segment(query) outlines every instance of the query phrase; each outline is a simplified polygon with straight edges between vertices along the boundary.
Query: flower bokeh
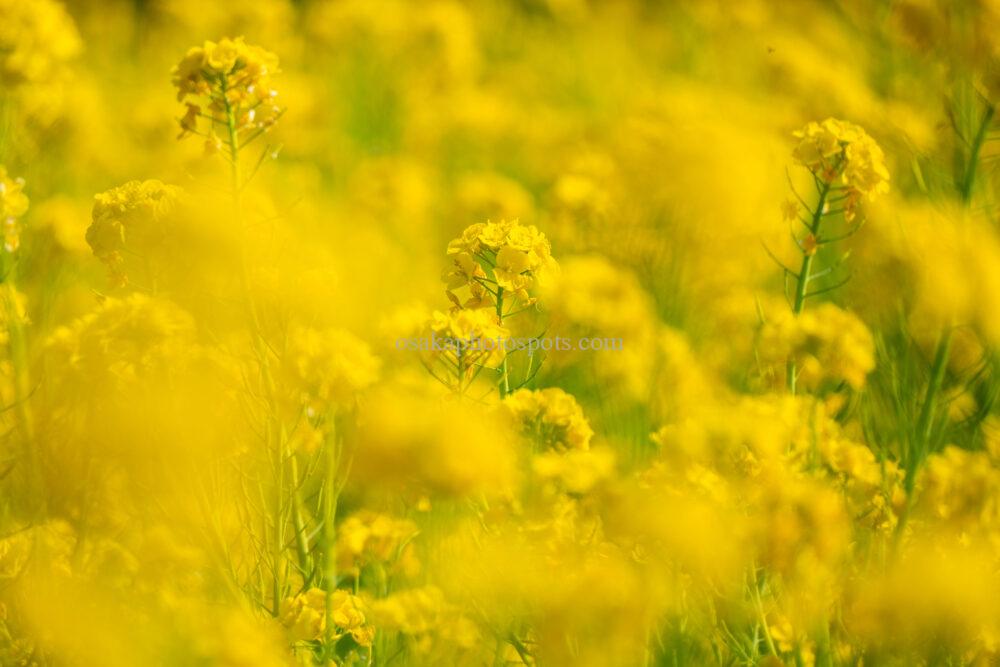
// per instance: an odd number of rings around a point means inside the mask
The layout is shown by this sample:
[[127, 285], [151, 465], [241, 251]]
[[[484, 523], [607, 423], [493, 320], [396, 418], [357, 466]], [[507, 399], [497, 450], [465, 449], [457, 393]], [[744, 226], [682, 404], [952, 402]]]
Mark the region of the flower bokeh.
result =
[[608, 0], [255, 0], [0, 0], [0, 664], [45, 667], [188, 665], [231, 667], [522, 665], [526, 667], [984, 665], [1000, 662], [1000, 355], [1000, 173], [997, 169], [1000, 10], [993, 2], [936, 0], [763, 2]]

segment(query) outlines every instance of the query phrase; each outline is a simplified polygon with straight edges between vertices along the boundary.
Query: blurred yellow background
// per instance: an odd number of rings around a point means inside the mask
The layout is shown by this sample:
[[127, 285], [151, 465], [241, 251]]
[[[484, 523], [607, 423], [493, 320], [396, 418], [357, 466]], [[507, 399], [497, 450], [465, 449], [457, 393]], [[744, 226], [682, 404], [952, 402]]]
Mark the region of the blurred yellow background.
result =
[[[0, 0], [0, 542], [0, 663], [7, 665], [602, 665], [992, 665], [1000, 654], [1000, 422], [997, 415], [1000, 270], [994, 107], [1000, 94], [1000, 4], [991, 0], [762, 1], [546, 0]], [[619, 339], [620, 350], [416, 351], [396, 342], [417, 337]]]

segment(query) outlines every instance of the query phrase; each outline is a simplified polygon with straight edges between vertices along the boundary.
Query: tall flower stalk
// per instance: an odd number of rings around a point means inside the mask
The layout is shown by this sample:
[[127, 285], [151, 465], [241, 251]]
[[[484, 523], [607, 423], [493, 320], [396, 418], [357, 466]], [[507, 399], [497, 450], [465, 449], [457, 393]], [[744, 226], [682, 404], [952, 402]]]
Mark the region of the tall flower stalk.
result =
[[[267, 356], [262, 342], [259, 314], [250, 288], [242, 194], [253, 172], [245, 178], [242, 167], [243, 152], [255, 141], [269, 131], [283, 114], [285, 110], [276, 103], [277, 92], [271, 86], [271, 77], [279, 72], [277, 56], [259, 47], [247, 45], [242, 38], [205, 43], [202, 47], [192, 48], [173, 71], [173, 82], [178, 91], [178, 100], [186, 104], [186, 113], [180, 120], [181, 136], [196, 135], [204, 137], [207, 152], [214, 153], [224, 146], [227, 150], [222, 155], [229, 161], [234, 222], [241, 232], [240, 273], [258, 354], [264, 360]], [[266, 147], [257, 162], [258, 166], [271, 151]]]
[[[912, 503], [917, 474], [930, 453], [935, 423], [939, 416], [942, 393], [951, 355], [954, 326], [954, 322], [945, 322], [938, 335], [929, 371], [928, 383], [921, 402], [915, 426], [910, 436], [910, 443], [906, 468], [905, 487], [907, 495], [907, 508], [899, 525], [900, 533], [905, 526], [910, 507]], [[961, 168], [955, 176], [955, 186], [961, 203], [965, 208], [971, 207], [980, 160], [980, 154], [992, 125], [996, 110], [992, 103], [986, 102], [971, 139], [962, 143], [967, 149], [961, 162]]]
[[[794, 279], [794, 296], [789, 303], [794, 316], [801, 314], [808, 299], [834, 290], [846, 283], [849, 276], [822, 288], [810, 289], [812, 283], [837, 271], [844, 258], [816, 272], [817, 251], [822, 247], [852, 237], [864, 224], [857, 213], [862, 199], [872, 199], [888, 191], [889, 176], [881, 149], [863, 129], [853, 124], [831, 118], [819, 123], [812, 122], [793, 135], [800, 141], [793, 152], [794, 160], [809, 171], [816, 191], [816, 204], [810, 205], [792, 189], [796, 197], [784, 205], [784, 217], [790, 222], [799, 221], [805, 228], [805, 235], [792, 232], [796, 245], [801, 254], [800, 269], [796, 272], [779, 263], [783, 270], [787, 287], [788, 278]], [[790, 393], [796, 394], [798, 375], [795, 359], [789, 358], [786, 365], [786, 385]]]
[[[180, 121], [182, 138], [190, 134], [205, 137], [206, 152], [214, 153], [223, 145], [227, 150], [222, 155], [230, 162], [230, 182], [234, 225], [240, 231], [239, 272], [255, 355], [257, 359], [263, 390], [271, 406], [277, 402], [277, 392], [271, 368], [271, 349], [265, 341], [257, 305], [251, 287], [247, 254], [247, 244], [242, 193], [249, 179], [244, 177], [242, 166], [243, 150], [272, 128], [284, 111], [275, 101], [277, 93], [271, 86], [271, 77], [279, 72], [277, 56], [259, 47], [247, 45], [242, 38], [214, 41], [191, 49], [173, 71], [173, 82], [178, 90], [178, 100], [186, 103], [187, 111]], [[287, 432], [280, 420], [269, 413], [265, 426], [266, 447], [272, 454], [273, 478], [272, 574], [271, 611], [274, 616], [279, 615], [284, 586], [283, 554], [285, 547], [287, 476]], [[294, 502], [293, 514], [301, 512], [300, 502]], [[257, 165], [270, 151], [266, 147]]]
[[[470, 226], [448, 244], [447, 252], [453, 263], [445, 272], [446, 294], [453, 306], [451, 314], [436, 313], [428, 325], [435, 335], [441, 334], [454, 343], [453, 349], [433, 352], [428, 368], [434, 376], [461, 394], [485, 368], [492, 368], [496, 374], [497, 392], [501, 400], [529, 382], [533, 374], [529, 368], [524, 381], [513, 387], [511, 380], [510, 353], [516, 351], [509, 336], [509, 319], [536, 306], [537, 298], [532, 294], [539, 282], [543, 282], [559, 269], [552, 255], [550, 242], [536, 227], [506, 220], [498, 222], [477, 223]], [[432, 367], [438, 362], [445, 363], [444, 378]], [[483, 344], [479, 347], [464, 347], [463, 342], [477, 341]]]
[[[829, 323], [837, 323], [836, 330], [842, 335], [841, 350], [853, 350], [852, 355], [841, 355], [853, 360], [837, 371], [825, 368], [827, 374], [840, 375], [849, 386], [860, 387], [874, 363], [874, 351], [868, 330], [850, 314], [831, 304], [824, 304], [804, 315], [807, 300], [832, 291], [846, 284], [850, 277], [836, 277], [837, 272], [846, 259], [846, 253], [830, 264], [817, 270], [818, 251], [822, 248], [850, 238], [860, 230], [864, 219], [859, 217], [859, 205], [865, 199], [872, 199], [888, 191], [889, 176], [881, 149], [863, 129], [850, 123], [830, 118], [820, 123], [812, 122], [793, 134], [799, 140], [792, 154], [796, 162], [808, 170], [815, 189], [815, 205], [810, 205], [791, 187], [796, 199], [785, 202], [784, 217], [789, 223], [802, 225], [805, 230], [791, 233], [801, 256], [798, 272], [788, 269], [772, 255], [783, 269], [787, 296], [788, 278], [794, 279], [794, 295], [789, 301], [791, 312], [790, 330], [804, 341], [805, 348], [815, 346], [816, 337], [814, 315], [820, 315]], [[761, 603], [756, 567], [752, 565], [753, 579], [751, 587], [759, 622], [765, 633], [768, 651], [773, 655], [779, 655], [779, 649], [771, 639], [776, 629], [768, 627], [767, 616]], [[791, 345], [786, 360], [786, 388], [794, 396], [799, 388], [800, 370], [797, 360], [799, 345]], [[823, 632], [821, 654], [824, 664], [832, 664], [829, 636], [829, 618], [822, 622]], [[811, 288], [814, 282], [828, 276], [834, 279], [824, 287]]]
[[10, 178], [5, 168], [0, 165], [0, 220], [3, 226], [3, 246], [0, 250], [0, 296], [3, 302], [3, 319], [6, 329], [5, 334], [8, 356], [12, 371], [13, 404], [5, 409], [13, 408], [22, 444], [22, 456], [27, 469], [27, 497], [32, 499], [34, 508], [30, 513], [41, 513], [45, 496], [41, 487], [40, 473], [36, 459], [34, 439], [34, 424], [29, 403], [30, 389], [28, 345], [24, 330], [25, 314], [23, 310], [23, 300], [16, 286], [18, 255], [20, 244], [20, 218], [27, 212], [29, 200], [23, 192], [24, 182], [22, 178]]

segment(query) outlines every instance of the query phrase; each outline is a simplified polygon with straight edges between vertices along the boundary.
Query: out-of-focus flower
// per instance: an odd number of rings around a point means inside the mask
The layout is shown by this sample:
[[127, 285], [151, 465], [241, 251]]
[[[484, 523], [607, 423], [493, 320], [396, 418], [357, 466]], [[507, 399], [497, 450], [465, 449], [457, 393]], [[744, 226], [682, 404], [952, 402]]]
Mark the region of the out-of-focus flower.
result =
[[339, 570], [357, 572], [369, 563], [392, 564], [404, 572], [413, 573], [419, 566], [410, 542], [418, 532], [416, 525], [410, 521], [366, 510], [362, 510], [348, 517], [338, 526], [337, 537], [337, 561]]
[[172, 303], [140, 294], [133, 294], [123, 299], [107, 298], [94, 311], [55, 331], [45, 343], [50, 362], [60, 367], [60, 379], [68, 380], [75, 376], [96, 384], [106, 384], [109, 380], [126, 381], [141, 377], [155, 369], [165, 369], [175, 364], [179, 353], [189, 353], [193, 346], [194, 323], [190, 315]]
[[7, 86], [31, 83], [46, 83], [56, 77], [72, 58], [80, 52], [82, 43], [73, 20], [62, 5], [54, 0], [1, 0], [0, 5], [0, 15], [3, 19], [0, 23], [0, 80]]
[[559, 452], [576, 449], [584, 450], [589, 447], [593, 431], [581, 408], [573, 396], [558, 388], [548, 388], [540, 390], [520, 389], [504, 399], [504, 406], [514, 418], [528, 438], [541, 450], [551, 449]]
[[456, 200], [458, 210], [456, 215], [457, 219], [529, 219], [534, 211], [534, 203], [530, 195], [521, 184], [502, 175], [490, 172], [477, 172], [463, 176], [457, 187]]
[[921, 488], [918, 503], [928, 511], [932, 517], [957, 530], [997, 530], [1000, 517], [1000, 476], [994, 460], [985, 452], [971, 452], [950, 445], [943, 451], [928, 458], [926, 467], [920, 479]]
[[[193, 648], [197, 655], [191, 659], [223, 667], [287, 667], [288, 663], [283, 649], [280, 629], [271, 622], [253, 616], [241, 608], [213, 613], [202, 627], [196, 627], [193, 632], [194, 636]], [[213, 630], [206, 633], [204, 625], [209, 625]]]
[[428, 655], [433, 651], [447, 651], [443, 644], [466, 650], [473, 649], [481, 638], [480, 631], [473, 621], [456, 605], [449, 603], [440, 589], [432, 585], [393, 593], [389, 597], [371, 602], [371, 615], [379, 630], [401, 633], [414, 641], [419, 654]]
[[576, 350], [564, 351], [556, 350], [547, 354], [547, 362], [558, 368], [584, 363], [608, 386], [620, 390], [623, 396], [639, 401], [648, 400], [651, 382], [657, 362], [657, 334], [658, 324], [652, 299], [643, 288], [635, 274], [599, 255], [571, 256], [562, 262], [559, 276], [542, 290], [541, 294], [550, 314], [550, 330], [555, 335], [573, 338], [601, 338], [613, 352], [592, 354]]
[[348, 332], [335, 329], [323, 331], [299, 327], [290, 332], [284, 360], [284, 365], [289, 386], [304, 406], [314, 413], [321, 413], [331, 408], [345, 408], [351, 406], [357, 393], [367, 388], [377, 380], [381, 364], [380, 360], [372, 354], [367, 344]]
[[318, 37], [316, 43], [337, 52], [348, 51], [360, 42], [376, 44], [380, 54], [415, 81], [415, 89], [438, 92], [467, 85], [477, 70], [479, 52], [472, 12], [468, 6], [453, 0], [432, 0], [417, 7], [401, 0], [387, 0], [377, 7], [361, 0], [333, 1], [325, 0], [311, 5], [308, 26], [309, 31]]
[[75, 256], [84, 257], [90, 255], [90, 249], [85, 239], [85, 231], [88, 224], [88, 202], [82, 198], [78, 200], [62, 196], [57, 196], [41, 202], [35, 207], [32, 218], [32, 228], [34, 232], [45, 235], [55, 250]]
[[498, 367], [507, 354], [508, 329], [500, 325], [495, 311], [489, 308], [459, 309], [449, 313], [435, 311], [422, 330], [423, 338], [418, 339], [423, 346], [420, 350], [430, 364], [441, 362], [445, 364], [447, 377], [437, 377], [459, 391], [483, 370]]
[[252, 34], [256, 39], [273, 47], [286, 46], [289, 40], [294, 39], [293, 33], [296, 23], [295, 6], [287, 0], [266, 0], [238, 5], [229, 4], [221, 5], [208, 4], [195, 0], [157, 0], [148, 10], [150, 19], [158, 25], [169, 25], [182, 35]]
[[318, 588], [311, 588], [305, 592], [282, 602], [280, 618], [294, 641], [305, 641], [324, 638], [329, 620], [335, 627], [331, 628], [334, 638], [349, 634], [360, 646], [370, 647], [375, 637], [375, 628], [366, 622], [366, 606], [360, 598], [343, 590], [336, 590], [328, 594], [333, 597], [329, 602], [333, 612], [329, 619], [326, 618], [327, 598], [328, 592]]
[[755, 538], [760, 555], [760, 562], [790, 576], [819, 578], [826, 572], [839, 570], [848, 552], [850, 529], [849, 520], [843, 500], [835, 490], [819, 482], [774, 468], [759, 479], [752, 492], [753, 517], [758, 522]]
[[869, 310], [887, 319], [897, 316], [893, 305], [900, 299], [909, 307], [909, 328], [921, 343], [931, 347], [943, 327], [972, 325], [969, 331], [956, 330], [952, 356], [957, 361], [973, 363], [983, 354], [972, 344], [977, 336], [984, 342], [997, 343], [1000, 338], [1000, 239], [991, 218], [979, 212], [955, 206], [919, 204], [895, 201], [879, 214], [892, 220], [893, 224], [872, 226], [859, 246], [856, 265], [865, 267], [864, 288], [856, 290], [855, 298]]
[[918, 654], [930, 655], [943, 650], [990, 655], [996, 648], [998, 601], [993, 593], [998, 584], [994, 557], [988, 550], [975, 545], [964, 547], [956, 543], [923, 538], [913, 543], [892, 567], [861, 579], [848, 602], [848, 627], [871, 648], [896, 651], [914, 651]]
[[352, 469], [354, 478], [362, 489], [414, 490], [450, 497], [472, 494], [503, 495], [514, 486], [516, 470], [515, 436], [506, 422], [479, 406], [424, 397], [411, 388], [403, 390], [386, 390], [368, 398], [359, 416], [356, 453]]
[[6, 168], [0, 165], [0, 220], [3, 226], [4, 248], [7, 252], [15, 252], [19, 247], [20, 232], [18, 218], [24, 215], [28, 208], [29, 201], [23, 190], [25, 184], [22, 178], [9, 178]]
[[542, 480], [551, 480], [557, 482], [558, 487], [570, 494], [576, 495], [589, 493], [602, 482], [611, 478], [615, 471], [615, 457], [613, 452], [605, 447], [585, 450], [573, 450], [565, 452], [549, 451], [534, 457], [532, 461], [533, 472]]
[[125, 253], [143, 256], [161, 248], [170, 236], [169, 221], [181, 195], [180, 188], [165, 184], [157, 180], [131, 181], [96, 196], [92, 212], [92, 221], [86, 232], [86, 239], [96, 257], [106, 265], [115, 283], [122, 286], [129, 281], [124, 271]]
[[816, 387], [824, 380], [843, 381], [856, 390], [863, 387], [868, 373], [875, 368], [874, 343], [870, 332], [857, 316], [830, 303], [825, 303], [813, 309], [808, 309], [796, 316], [789, 312], [780, 311], [763, 324], [759, 343], [762, 356], [778, 365], [789, 359], [795, 360], [799, 381], [805, 386]]

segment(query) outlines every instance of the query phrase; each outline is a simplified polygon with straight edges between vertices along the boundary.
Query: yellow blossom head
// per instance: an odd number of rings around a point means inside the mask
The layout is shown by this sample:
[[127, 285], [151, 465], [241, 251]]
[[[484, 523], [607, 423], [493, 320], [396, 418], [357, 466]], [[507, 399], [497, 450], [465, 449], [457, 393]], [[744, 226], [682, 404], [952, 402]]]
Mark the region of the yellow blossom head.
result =
[[336, 329], [322, 331], [300, 327], [290, 332], [285, 359], [285, 372], [291, 391], [312, 414], [324, 413], [331, 409], [350, 408], [357, 393], [373, 384], [378, 377], [381, 364], [379, 359], [372, 354], [367, 344], [348, 332]]
[[[470, 226], [448, 244], [447, 254], [452, 257], [453, 266], [445, 275], [449, 297], [457, 307], [476, 307], [482, 304], [493, 304], [504, 291], [511, 297], [530, 303], [535, 300], [528, 294], [538, 283], [543, 283], [559, 269], [551, 254], [551, 246], [547, 238], [534, 225], [523, 225], [517, 220], [497, 222], [477, 223]], [[468, 286], [471, 296], [470, 301], [463, 304], [455, 294], [456, 289]]]
[[875, 368], [875, 348], [872, 334], [857, 316], [830, 303], [825, 303], [815, 308], [806, 310], [797, 316], [789, 312], [779, 311], [764, 324], [761, 331], [760, 348], [763, 357], [779, 365], [790, 358], [797, 362], [799, 380], [805, 386], [816, 387], [825, 380], [845, 383], [855, 390], [863, 388], [867, 375]]
[[889, 187], [889, 174], [881, 148], [862, 128], [849, 122], [829, 118], [820, 123], [812, 122], [793, 134], [799, 141], [792, 153], [797, 162], [808, 169], [818, 178], [824, 182], [843, 187], [846, 191], [849, 204], [853, 205], [862, 196], [872, 199], [879, 195], [888, 193]]
[[125, 253], [144, 255], [163, 243], [169, 236], [168, 222], [181, 194], [180, 188], [165, 184], [157, 180], [131, 181], [95, 196], [91, 223], [86, 232], [86, 239], [96, 257], [107, 266], [115, 282], [123, 284], [128, 281], [123, 269]]
[[271, 86], [271, 78], [280, 72], [276, 55], [258, 46], [248, 45], [241, 36], [234, 39], [224, 38], [217, 42], [207, 41], [201, 46], [191, 48], [172, 71], [172, 81], [177, 90], [177, 100], [186, 103], [186, 112], [180, 120], [181, 137], [191, 133], [202, 134], [213, 141], [216, 126], [232, 129], [236, 136], [229, 136], [230, 148], [237, 151], [240, 147], [271, 127], [284, 111], [276, 104], [277, 91]]
[[531, 440], [542, 449], [552, 449], [559, 451], [588, 449], [593, 432], [581, 408], [573, 396], [558, 388], [549, 388], [535, 391], [524, 389], [518, 390], [505, 399], [504, 405]]

